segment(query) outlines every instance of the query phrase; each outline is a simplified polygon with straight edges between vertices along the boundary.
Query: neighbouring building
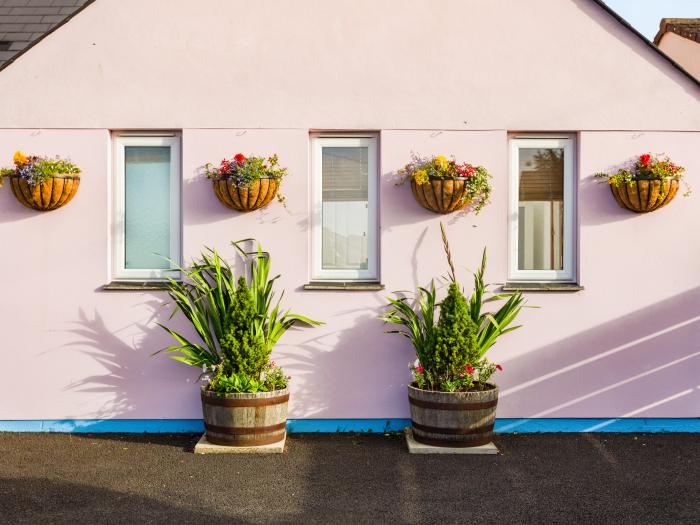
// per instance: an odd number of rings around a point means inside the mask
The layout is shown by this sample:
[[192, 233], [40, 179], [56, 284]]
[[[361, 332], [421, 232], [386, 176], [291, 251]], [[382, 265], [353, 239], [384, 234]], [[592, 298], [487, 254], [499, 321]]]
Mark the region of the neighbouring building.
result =
[[[308, 430], [398, 425], [408, 417], [406, 386], [413, 354], [408, 340], [386, 335], [379, 319], [391, 291], [412, 289], [446, 273], [438, 223], [444, 223], [463, 284], [468, 288], [484, 247], [488, 250], [487, 277], [496, 290], [509, 281], [544, 290], [526, 292], [530, 306], [519, 319], [523, 327], [499, 340], [490, 358], [503, 365], [498, 415], [503, 428], [571, 429], [566, 422], [584, 420], [583, 428], [623, 428], [626, 420], [635, 428], [670, 428], [663, 422], [697, 422], [700, 415], [700, 93], [696, 69], [665, 46], [667, 42], [699, 43], [667, 30], [658, 43], [676, 65], [596, 0], [332, 0], [206, 0], [100, 0], [71, 3], [73, 17], [0, 67], [0, 166], [10, 166], [14, 151], [71, 158], [82, 170], [80, 190], [68, 206], [42, 213], [20, 206], [7, 184], [0, 191], [0, 322], [1, 334], [0, 429], [193, 430], [201, 417], [198, 371], [153, 353], [171, 342], [156, 322], [167, 319], [166, 293], [156, 288], [164, 269], [154, 250], [186, 263], [208, 245], [233, 258], [232, 240], [255, 237], [270, 254], [288, 306], [327, 324], [286, 333], [273, 354], [292, 377], [291, 424]], [[443, 154], [486, 167], [493, 176], [492, 203], [481, 212], [439, 216], [417, 205], [408, 186], [396, 186], [396, 173], [414, 154]], [[687, 179], [697, 192], [653, 213], [635, 214], [618, 206], [608, 187], [592, 177], [645, 152], [664, 153], [687, 168]], [[278, 156], [290, 172], [282, 187], [287, 202], [249, 213], [230, 211], [217, 200], [200, 167], [237, 153]], [[563, 160], [558, 168], [538, 172], [532, 150], [555, 151]], [[322, 209], [328, 210], [334, 222], [324, 223]], [[328, 165], [322, 159], [343, 152]]]
[[654, 43], [666, 54], [696, 78], [700, 80], [700, 18], [687, 19], [665, 18], [660, 21], [660, 29], [654, 39]]

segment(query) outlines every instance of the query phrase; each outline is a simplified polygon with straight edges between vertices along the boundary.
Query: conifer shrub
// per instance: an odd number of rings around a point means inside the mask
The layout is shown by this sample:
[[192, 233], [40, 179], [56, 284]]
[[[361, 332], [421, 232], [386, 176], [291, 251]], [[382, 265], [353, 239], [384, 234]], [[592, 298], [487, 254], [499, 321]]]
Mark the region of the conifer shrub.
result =
[[237, 287], [233, 299], [231, 311], [226, 323], [220, 343], [222, 354], [223, 372], [228, 374], [235, 373], [242, 373], [251, 377], [259, 377], [262, 373], [263, 369], [268, 363], [271, 349], [266, 347], [262, 332], [258, 330], [260, 324], [252, 322], [256, 317], [254, 301], [248, 285], [243, 277], [239, 277]]

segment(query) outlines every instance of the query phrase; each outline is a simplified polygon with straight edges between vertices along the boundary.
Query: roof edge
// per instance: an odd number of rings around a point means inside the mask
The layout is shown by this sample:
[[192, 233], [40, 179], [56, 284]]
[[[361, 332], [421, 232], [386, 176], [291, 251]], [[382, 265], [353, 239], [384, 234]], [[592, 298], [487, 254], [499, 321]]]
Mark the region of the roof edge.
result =
[[78, 15], [89, 6], [93, 4], [96, 0], [88, 0], [87, 2], [70, 15], [69, 15], [62, 21], [55, 26], [40, 37], [32, 42], [25, 48], [1, 65], [0, 66], [0, 72], [1, 72], [16, 61], [20, 57], [61, 27], [66, 24], [76, 16]]
[[[700, 89], [700, 80], [695, 77], [669, 56], [660, 49], [637, 30], [602, 0], [591, 0], [604, 10], [609, 15], [616, 20], [640, 39], [650, 48], [667, 61]], [[19, 58], [51, 34], [67, 23], [95, 2], [97, 0], [88, 0], [85, 4], [41, 37], [30, 44], [16, 55], [0, 66], [0, 73], [12, 64]]]

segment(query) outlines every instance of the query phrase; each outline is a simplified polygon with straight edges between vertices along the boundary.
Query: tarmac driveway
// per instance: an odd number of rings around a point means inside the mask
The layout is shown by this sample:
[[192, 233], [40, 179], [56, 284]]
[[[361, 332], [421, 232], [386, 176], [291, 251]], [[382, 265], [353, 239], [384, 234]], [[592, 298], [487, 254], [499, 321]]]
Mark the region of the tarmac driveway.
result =
[[0, 433], [0, 523], [165, 523], [172, 524], [187, 523], [481, 523], [700, 523], [700, 437], [696, 434], [543, 434], [501, 435], [496, 440], [503, 454], [496, 456], [409, 456], [401, 435], [293, 434], [288, 437], [286, 454], [273, 456], [227, 455], [193, 455], [192, 449], [199, 436], [189, 435], [98, 434], [88, 435]]

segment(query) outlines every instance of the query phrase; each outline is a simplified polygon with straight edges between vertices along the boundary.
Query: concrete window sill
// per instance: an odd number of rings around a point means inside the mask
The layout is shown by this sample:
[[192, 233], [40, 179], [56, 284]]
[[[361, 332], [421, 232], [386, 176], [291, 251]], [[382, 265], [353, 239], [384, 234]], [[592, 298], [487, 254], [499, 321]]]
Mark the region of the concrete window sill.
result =
[[563, 283], [552, 282], [548, 283], [536, 282], [507, 282], [502, 287], [502, 291], [507, 292], [514, 292], [519, 290], [525, 292], [576, 292], [584, 290], [584, 287], [576, 283]]
[[101, 286], [99, 290], [106, 291], [162, 291], [167, 290], [168, 282], [160, 281], [113, 281]]
[[375, 291], [382, 290], [386, 287], [378, 282], [364, 282], [356, 281], [336, 282], [312, 281], [302, 287], [305, 290], [319, 290], [342, 291]]

